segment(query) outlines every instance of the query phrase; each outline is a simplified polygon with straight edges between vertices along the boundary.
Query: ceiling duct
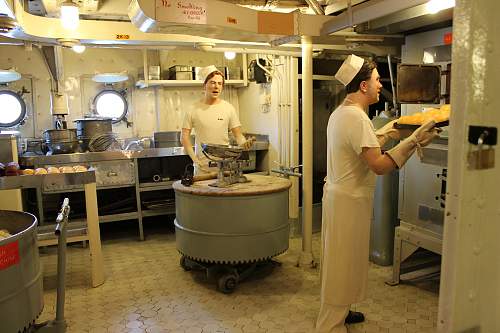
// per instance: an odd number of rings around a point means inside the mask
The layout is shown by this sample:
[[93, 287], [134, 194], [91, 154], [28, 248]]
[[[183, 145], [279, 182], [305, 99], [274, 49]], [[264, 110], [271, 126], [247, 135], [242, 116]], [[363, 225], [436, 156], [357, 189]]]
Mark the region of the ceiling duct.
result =
[[7, 33], [11, 31], [16, 28], [17, 24], [17, 22], [12, 18], [5, 14], [1, 14], [0, 12], [0, 33]]
[[129, 16], [133, 24], [143, 32], [178, 34], [188, 34], [211, 38], [216, 38], [226, 40], [236, 40], [252, 42], [268, 42], [288, 36], [321, 36], [323, 24], [332, 18], [326, 16], [302, 14], [297, 11], [290, 13], [280, 13], [265, 11], [258, 11], [222, 1], [212, 0], [133, 0], [129, 7]]
[[443, 10], [430, 15], [425, 3], [414, 7], [399, 11], [383, 17], [368, 21], [357, 26], [355, 30], [359, 33], [382, 34], [393, 34], [402, 33], [409, 34], [433, 30], [447, 26], [451, 26], [453, 17], [453, 8]]

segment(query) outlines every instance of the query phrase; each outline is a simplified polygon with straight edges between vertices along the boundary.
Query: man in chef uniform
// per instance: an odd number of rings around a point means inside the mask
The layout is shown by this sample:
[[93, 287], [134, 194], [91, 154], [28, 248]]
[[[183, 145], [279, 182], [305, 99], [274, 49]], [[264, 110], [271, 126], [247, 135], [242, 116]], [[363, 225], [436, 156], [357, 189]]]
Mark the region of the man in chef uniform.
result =
[[[252, 146], [254, 138], [248, 140], [242, 135], [241, 124], [233, 105], [219, 98], [224, 86], [224, 75], [214, 65], [201, 68], [199, 73], [203, 81], [204, 95], [203, 99], [195, 103], [187, 110], [183, 121], [181, 141], [185, 151], [191, 158], [195, 167], [195, 174], [199, 175], [213, 172], [217, 172], [217, 168], [208, 168], [208, 159], [202, 154], [201, 144], [212, 144], [229, 145], [229, 139], [228, 130], [230, 130], [234, 136], [239, 146], [248, 149]], [[193, 150], [190, 136], [193, 128], [196, 131], [195, 150]]]
[[[362, 301], [365, 297], [368, 267], [370, 231], [376, 175], [386, 174], [397, 168], [401, 168], [414, 151], [430, 143], [437, 135], [434, 121], [428, 122], [411, 133], [404, 133], [393, 128], [394, 120], [376, 132], [367, 114], [369, 105], [378, 102], [381, 87], [380, 78], [375, 63], [351, 54], [344, 62], [335, 77], [346, 86], [347, 95], [344, 101], [330, 116], [327, 128], [327, 174], [323, 197], [322, 226], [321, 295], [320, 309], [316, 324], [316, 332], [343, 333], [347, 332], [346, 323], [362, 322], [365, 318], [362, 313], [349, 310], [351, 305]], [[383, 155], [380, 148], [390, 139], [401, 140], [405, 135], [409, 136]]]

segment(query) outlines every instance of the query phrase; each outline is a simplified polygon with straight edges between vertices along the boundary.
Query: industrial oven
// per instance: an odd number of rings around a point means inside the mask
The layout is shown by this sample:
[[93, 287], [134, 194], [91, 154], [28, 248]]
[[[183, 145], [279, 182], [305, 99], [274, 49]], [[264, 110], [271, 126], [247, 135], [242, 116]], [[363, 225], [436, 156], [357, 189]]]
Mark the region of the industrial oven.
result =
[[[446, 212], [446, 194], [448, 139], [448, 128], [445, 127], [439, 138], [423, 149], [422, 159], [415, 154], [399, 172], [399, 191], [398, 216], [401, 224], [395, 229], [393, 272], [388, 284], [394, 285], [403, 280], [424, 276], [439, 278], [443, 233], [443, 223]], [[402, 63], [411, 63], [410, 68], [398, 67], [398, 97], [401, 103], [401, 115], [406, 115], [421, 111], [427, 107], [433, 107], [450, 102], [451, 45], [444, 45], [442, 36], [449, 32], [449, 28], [413, 35], [407, 37]], [[410, 79], [404, 83], [405, 69], [409, 69]], [[437, 69], [438, 74], [428, 74]], [[434, 79], [429, 78], [434, 75]]]

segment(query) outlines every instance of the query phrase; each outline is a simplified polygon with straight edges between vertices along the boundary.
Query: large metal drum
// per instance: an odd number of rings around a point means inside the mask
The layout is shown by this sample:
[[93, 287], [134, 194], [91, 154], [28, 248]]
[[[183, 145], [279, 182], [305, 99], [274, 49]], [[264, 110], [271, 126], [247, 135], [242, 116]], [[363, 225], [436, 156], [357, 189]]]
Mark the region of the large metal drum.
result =
[[32, 324], [43, 309], [43, 283], [37, 244], [37, 221], [36, 217], [28, 213], [0, 210], [0, 229], [7, 229], [12, 236], [0, 241], [0, 333], [15, 333], [22, 332]]
[[288, 192], [291, 182], [287, 179], [275, 177], [258, 175], [246, 175], [250, 182], [246, 183], [236, 184], [226, 188], [220, 188], [208, 186], [215, 180], [200, 181], [189, 187], [185, 187], [179, 182], [174, 183], [176, 202], [176, 242], [178, 250], [186, 257], [200, 262], [230, 264], [248, 263], [265, 260], [282, 253], [288, 249], [289, 241]]
[[78, 140], [82, 141], [81, 146], [82, 150], [86, 151], [90, 148], [88, 146], [91, 139], [96, 137], [100, 135], [104, 135], [112, 133], [112, 118], [83, 118], [74, 120], [76, 123], [76, 131]]

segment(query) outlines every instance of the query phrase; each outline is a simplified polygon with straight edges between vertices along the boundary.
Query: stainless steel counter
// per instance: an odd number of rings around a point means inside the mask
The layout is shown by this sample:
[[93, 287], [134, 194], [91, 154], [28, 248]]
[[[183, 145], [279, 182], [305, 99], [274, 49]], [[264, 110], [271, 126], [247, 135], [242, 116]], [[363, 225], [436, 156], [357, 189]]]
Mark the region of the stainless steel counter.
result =
[[[97, 152], [76, 153], [55, 155], [47, 156], [43, 155], [31, 156], [22, 156], [18, 159], [20, 164], [27, 167], [35, 167], [47, 165], [51, 165], [77, 163], [84, 163], [101, 161], [122, 160], [128, 160], [146, 158], [186, 155], [182, 147], [172, 147], [170, 148], [152, 148], [141, 150], [124, 150]], [[251, 150], [268, 150], [269, 142], [260, 141], [262, 142], [255, 142]]]
[[[175, 205], [170, 205], [160, 209], [147, 208], [144, 197], [152, 197], [146, 192], [171, 190], [173, 180], [179, 179], [179, 165], [185, 162], [186, 157], [190, 161], [182, 147], [171, 147], [167, 148], [153, 148], [141, 150], [129, 150], [81, 153], [66, 154], [47, 156], [42, 155], [32, 156], [23, 156], [18, 159], [21, 166], [34, 168], [39, 167], [73, 165], [83, 165], [92, 169], [95, 181], [97, 185], [97, 190], [105, 190], [120, 188], [135, 188], [135, 195], [136, 199], [135, 212], [115, 213], [99, 216], [100, 222], [106, 222], [133, 219], [137, 219], [139, 224], [139, 232], [140, 240], [144, 239], [142, 219], [147, 216], [165, 215], [175, 213]], [[66, 192], [83, 191], [82, 186], [48, 181], [37, 188], [37, 204], [40, 221], [44, 221], [43, 198], [45, 194]], [[250, 151], [267, 151], [269, 145], [268, 141], [257, 141]], [[143, 176], [153, 169], [152, 173], [158, 176], [159, 181], [153, 181], [155, 177], [148, 178]], [[71, 178], [73, 174], [63, 174], [59, 176]], [[56, 179], [51, 175], [47, 175], [48, 179]], [[184, 173], [184, 166], [180, 170]], [[146, 206], [145, 210], [142, 206]]]
[[90, 170], [85, 172], [71, 173], [48, 174], [44, 175], [36, 175], [10, 176], [0, 177], [0, 190], [30, 188], [42, 188], [46, 186], [67, 186], [88, 184], [97, 182], [94, 170]]

